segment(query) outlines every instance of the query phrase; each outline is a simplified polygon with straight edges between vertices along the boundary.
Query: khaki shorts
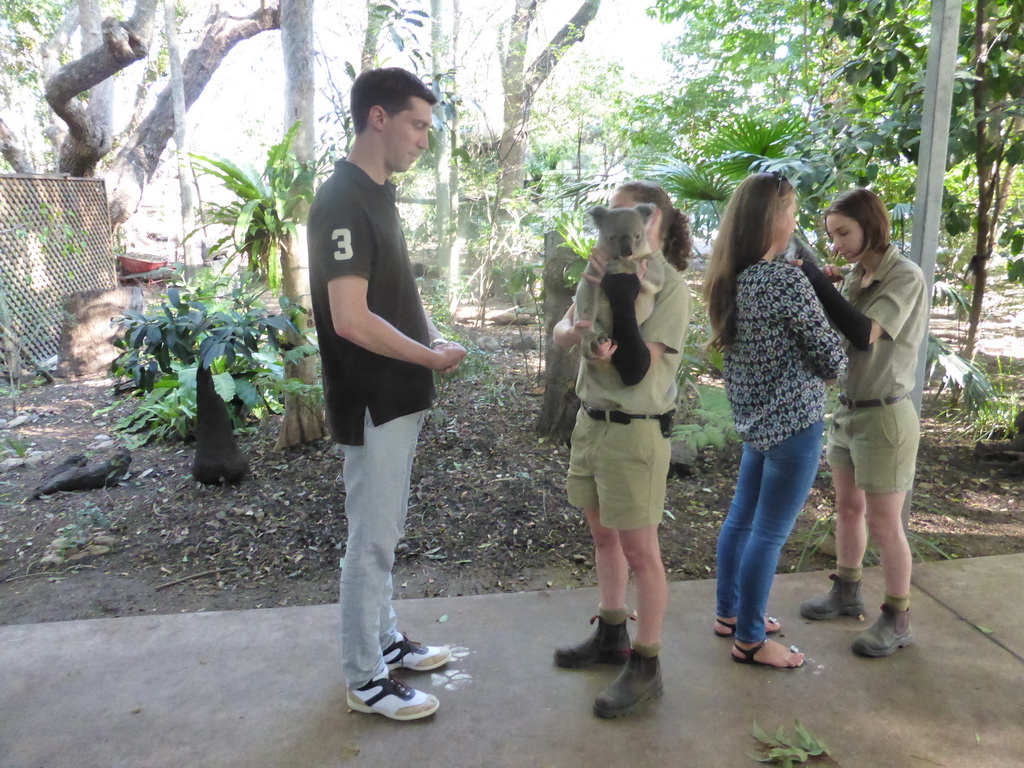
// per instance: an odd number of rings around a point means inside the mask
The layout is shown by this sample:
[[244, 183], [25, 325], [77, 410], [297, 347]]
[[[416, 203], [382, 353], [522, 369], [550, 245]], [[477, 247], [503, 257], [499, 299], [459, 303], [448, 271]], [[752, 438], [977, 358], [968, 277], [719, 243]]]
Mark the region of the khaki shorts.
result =
[[635, 420], [626, 425], [591, 419], [582, 409], [578, 412], [573, 433], [569, 470], [566, 485], [570, 503], [581, 508], [600, 508], [600, 523], [607, 528], [624, 530], [641, 528], [659, 523], [663, 517], [670, 455], [670, 442], [663, 436], [657, 419]]
[[894, 404], [865, 408], [851, 408], [839, 405], [834, 415], [828, 437], [827, 458], [829, 466], [853, 469], [856, 487], [868, 493], [890, 493], [910, 490], [914, 479], [920, 431], [917, 413], [912, 401], [906, 398]]

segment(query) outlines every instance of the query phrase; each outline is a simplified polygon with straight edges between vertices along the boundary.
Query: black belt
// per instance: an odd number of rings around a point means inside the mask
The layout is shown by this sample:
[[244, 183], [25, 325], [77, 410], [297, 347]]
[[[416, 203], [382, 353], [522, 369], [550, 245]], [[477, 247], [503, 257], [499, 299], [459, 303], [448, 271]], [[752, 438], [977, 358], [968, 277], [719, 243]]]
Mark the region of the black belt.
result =
[[880, 399], [852, 400], [847, 397], [843, 394], [839, 394], [838, 399], [841, 405], [851, 408], [864, 408], [879, 407], [885, 405], [893, 405], [908, 397], [905, 395], [888, 397]]
[[628, 425], [635, 420], [658, 420], [661, 428], [662, 434], [668, 437], [670, 433], [674, 410], [661, 414], [654, 415], [644, 414], [631, 414], [619, 411], [609, 411], [593, 408], [583, 403], [582, 408], [589, 417], [596, 420]]

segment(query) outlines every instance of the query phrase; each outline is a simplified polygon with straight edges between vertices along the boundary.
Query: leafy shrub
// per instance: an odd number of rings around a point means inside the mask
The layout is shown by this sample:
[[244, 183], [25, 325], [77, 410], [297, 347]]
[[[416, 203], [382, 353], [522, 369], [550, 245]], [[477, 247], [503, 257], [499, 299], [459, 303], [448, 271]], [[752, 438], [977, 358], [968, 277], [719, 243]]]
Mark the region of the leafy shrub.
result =
[[304, 310], [281, 299], [282, 310], [288, 314], [269, 315], [263, 303], [263, 289], [257, 276], [246, 272], [236, 280], [201, 269], [195, 280], [186, 286], [169, 288], [166, 300], [152, 313], [127, 312], [117, 322], [126, 330], [118, 345], [125, 351], [115, 363], [116, 374], [131, 378], [143, 401], [134, 413], [121, 419], [116, 426], [132, 436], [130, 441], [138, 445], [154, 439], [185, 438], [192, 432], [196, 411], [196, 371], [201, 366], [211, 370], [218, 395], [225, 401], [237, 427], [251, 417], [258, 419], [267, 414], [281, 412], [286, 394], [306, 394], [320, 389], [284, 377], [284, 364], [315, 353], [317, 348], [308, 342], [289, 349], [282, 348], [283, 332], [297, 329], [292, 319]]

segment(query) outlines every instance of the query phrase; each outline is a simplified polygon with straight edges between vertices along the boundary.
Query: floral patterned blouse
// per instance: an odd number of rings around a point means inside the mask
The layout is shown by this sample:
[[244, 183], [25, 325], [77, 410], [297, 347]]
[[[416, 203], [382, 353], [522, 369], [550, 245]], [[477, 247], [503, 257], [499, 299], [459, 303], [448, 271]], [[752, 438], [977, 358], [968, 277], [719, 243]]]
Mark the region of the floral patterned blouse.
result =
[[736, 297], [737, 313], [735, 343], [725, 352], [724, 375], [726, 392], [732, 409], [736, 431], [744, 442], [759, 450], [767, 450], [825, 417], [826, 399], [824, 381], [835, 379], [845, 370], [846, 358], [840, 338], [830, 325], [808, 281], [801, 271], [785, 262], [760, 260], [738, 275]]

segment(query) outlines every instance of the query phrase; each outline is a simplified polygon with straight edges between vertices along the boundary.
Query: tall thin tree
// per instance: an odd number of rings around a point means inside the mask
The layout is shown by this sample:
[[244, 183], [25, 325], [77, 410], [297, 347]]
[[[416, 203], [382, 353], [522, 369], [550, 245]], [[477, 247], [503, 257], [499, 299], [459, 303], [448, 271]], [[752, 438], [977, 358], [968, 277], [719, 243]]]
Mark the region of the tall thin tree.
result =
[[174, 123], [174, 138], [176, 150], [181, 212], [182, 240], [186, 279], [191, 279], [202, 265], [202, 256], [189, 236], [195, 229], [195, 209], [193, 191], [194, 178], [188, 158], [190, 151], [184, 89], [184, 78], [177, 33], [176, 0], [164, 0], [165, 29], [168, 51]]
[[[281, 11], [281, 34], [286, 77], [284, 126], [286, 134], [295, 123], [299, 124], [293, 143], [293, 151], [297, 160], [309, 167], [315, 164], [313, 40], [313, 0], [283, 0]], [[300, 223], [295, 237], [288, 237], [281, 247], [282, 289], [284, 297], [294, 305], [301, 305], [306, 311], [306, 328], [310, 328], [310, 288], [304, 223], [308, 214], [308, 204], [302, 204], [296, 210]], [[308, 394], [290, 394], [286, 396], [285, 414], [275, 447], [280, 449], [321, 439], [325, 434], [324, 416], [319, 400]], [[298, 379], [309, 386], [317, 381], [316, 358], [308, 356], [292, 362], [286, 362], [285, 378]], [[312, 188], [295, 188], [292, 196], [309, 198]], [[311, 175], [299, 174], [296, 185], [312, 185]], [[298, 344], [300, 339], [290, 338], [292, 345]]]

